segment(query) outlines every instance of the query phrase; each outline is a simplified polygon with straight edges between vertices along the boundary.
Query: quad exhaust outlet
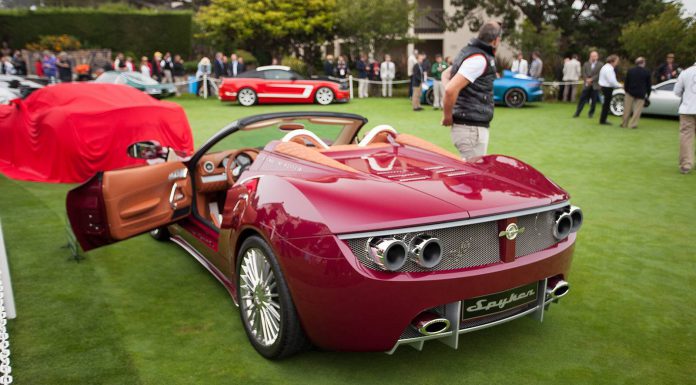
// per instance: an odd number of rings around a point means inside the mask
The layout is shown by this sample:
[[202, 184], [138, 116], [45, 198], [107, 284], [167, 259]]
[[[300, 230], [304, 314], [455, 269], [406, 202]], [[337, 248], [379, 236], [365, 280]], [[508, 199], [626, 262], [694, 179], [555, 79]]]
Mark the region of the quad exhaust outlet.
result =
[[369, 254], [372, 260], [384, 270], [392, 271], [396, 271], [403, 267], [407, 259], [407, 246], [403, 241], [393, 238], [370, 238], [367, 243]]
[[448, 331], [450, 328], [450, 321], [442, 317], [438, 314], [430, 311], [424, 311], [414, 318], [411, 323], [412, 327], [416, 329], [421, 335], [428, 336], [442, 333]]
[[565, 280], [555, 277], [548, 279], [547, 283], [546, 294], [553, 299], [556, 300], [568, 294], [569, 290], [569, 284]]
[[412, 240], [411, 243], [410, 258], [419, 265], [425, 268], [432, 268], [439, 264], [442, 259], [442, 247], [439, 239], [428, 235], [419, 235]]

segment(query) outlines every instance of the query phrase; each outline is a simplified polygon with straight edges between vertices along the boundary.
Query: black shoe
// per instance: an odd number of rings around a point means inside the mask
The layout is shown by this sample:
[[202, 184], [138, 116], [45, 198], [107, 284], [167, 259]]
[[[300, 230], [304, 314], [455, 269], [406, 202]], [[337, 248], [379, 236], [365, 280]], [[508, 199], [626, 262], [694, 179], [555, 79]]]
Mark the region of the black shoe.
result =
[[594, 114], [593, 113], [589, 113], [591, 114], [588, 114], [588, 118], [591, 118], [589, 119], [593, 118]]
[[609, 122], [600, 122], [601, 125], [613, 125]]
[[577, 113], [572, 116], [574, 118], [578, 118], [579, 117], [579, 113], [578, 115]]
[[419, 108], [414, 108], [413, 111], [421, 111], [424, 109], [421, 107], [417, 107]]
[[685, 175], [690, 173], [691, 171], [691, 169], [683, 167], [680, 168], [680, 173]]

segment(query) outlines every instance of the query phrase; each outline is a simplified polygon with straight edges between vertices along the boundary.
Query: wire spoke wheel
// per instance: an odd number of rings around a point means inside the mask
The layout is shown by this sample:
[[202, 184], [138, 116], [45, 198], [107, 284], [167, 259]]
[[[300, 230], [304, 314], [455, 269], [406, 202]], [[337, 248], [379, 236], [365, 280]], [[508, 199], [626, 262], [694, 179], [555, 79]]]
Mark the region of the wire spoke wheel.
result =
[[241, 309], [243, 317], [256, 341], [263, 346], [270, 346], [277, 340], [281, 327], [280, 304], [276, 278], [264, 252], [256, 247], [247, 250], [241, 263], [240, 278], [241, 278], [240, 287]]
[[618, 94], [613, 96], [610, 102], [610, 110], [614, 116], [619, 116], [623, 115], [624, 111], [624, 95]]
[[326, 105], [330, 104], [333, 100], [334, 99], [334, 95], [333, 91], [329, 88], [325, 87], [322, 87], [318, 89], [316, 93], [315, 98], [318, 104], [322, 105]]
[[240, 90], [237, 97], [240, 104], [244, 106], [250, 106], [254, 104], [255, 104], [257, 96], [255, 92], [251, 89], [247, 88], [243, 88], [245, 89]]

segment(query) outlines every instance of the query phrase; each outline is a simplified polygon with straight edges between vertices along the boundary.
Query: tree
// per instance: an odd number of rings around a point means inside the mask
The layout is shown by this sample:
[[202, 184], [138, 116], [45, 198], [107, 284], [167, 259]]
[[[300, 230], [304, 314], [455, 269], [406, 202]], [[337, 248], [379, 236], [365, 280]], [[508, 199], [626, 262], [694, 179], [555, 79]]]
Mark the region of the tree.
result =
[[366, 52], [382, 52], [393, 42], [411, 38], [408, 34], [409, 28], [413, 24], [416, 11], [415, 6], [416, 2], [411, 2], [407, 0], [337, 0], [337, 36], [352, 42], [360, 50]]
[[692, 18], [682, 18], [680, 6], [672, 5], [665, 11], [651, 18], [646, 23], [630, 22], [623, 28], [619, 39], [626, 53], [632, 58], [642, 56], [646, 58], [649, 66], [655, 67], [663, 61], [667, 53], [673, 52], [682, 65], [691, 65], [696, 59], [696, 21]]
[[307, 56], [309, 52], [316, 52], [316, 46], [332, 38], [336, 21], [336, 0], [212, 0], [209, 6], [202, 7], [195, 17], [201, 29], [200, 36], [208, 38], [213, 46], [224, 48], [245, 47], [250, 50], [261, 60], [267, 60], [271, 55], [277, 57], [291, 52], [299, 56]]
[[[618, 32], [617, 27], [631, 20], [642, 22], [652, 15], [663, 11], [667, 4], [661, 0], [536, 0], [451, 0], [452, 5], [456, 8], [455, 12], [447, 17], [448, 28], [454, 30], [466, 24], [472, 30], [477, 30], [483, 21], [481, 16], [494, 17], [502, 17], [504, 30], [515, 31], [521, 15], [533, 26], [537, 33], [542, 33], [545, 26], [550, 26], [560, 31], [558, 45], [561, 53], [584, 52], [590, 47], [600, 45], [608, 52], [617, 52], [622, 47], [618, 41]], [[484, 15], [477, 10], [486, 11]]]

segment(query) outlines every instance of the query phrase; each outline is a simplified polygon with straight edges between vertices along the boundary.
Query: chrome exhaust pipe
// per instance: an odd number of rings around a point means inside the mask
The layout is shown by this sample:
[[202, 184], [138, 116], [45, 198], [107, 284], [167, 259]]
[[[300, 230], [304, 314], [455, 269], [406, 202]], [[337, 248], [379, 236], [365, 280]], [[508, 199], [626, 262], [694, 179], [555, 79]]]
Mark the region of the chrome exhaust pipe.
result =
[[428, 235], [418, 235], [411, 241], [410, 258], [419, 265], [425, 268], [432, 268], [439, 264], [442, 259], [442, 247], [439, 239]]
[[392, 271], [396, 271], [403, 267], [407, 258], [407, 246], [403, 241], [393, 238], [370, 238], [367, 243], [368, 252], [372, 260], [384, 270]]
[[571, 232], [577, 232], [580, 228], [582, 226], [583, 220], [583, 215], [582, 211], [579, 207], [575, 206], [571, 206], [569, 214], [571, 217], [572, 221]]
[[431, 311], [424, 311], [414, 318], [411, 322], [412, 327], [416, 329], [421, 335], [428, 336], [442, 333], [448, 331], [450, 327], [450, 321]]
[[553, 234], [556, 239], [560, 240], [566, 238], [570, 233], [573, 226], [573, 221], [571, 215], [568, 213], [563, 212], [557, 214], [558, 216], [554, 224], [553, 229]]
[[549, 278], [547, 282], [546, 294], [555, 300], [559, 299], [568, 294], [569, 290], [569, 285], [566, 281], [559, 278]]

